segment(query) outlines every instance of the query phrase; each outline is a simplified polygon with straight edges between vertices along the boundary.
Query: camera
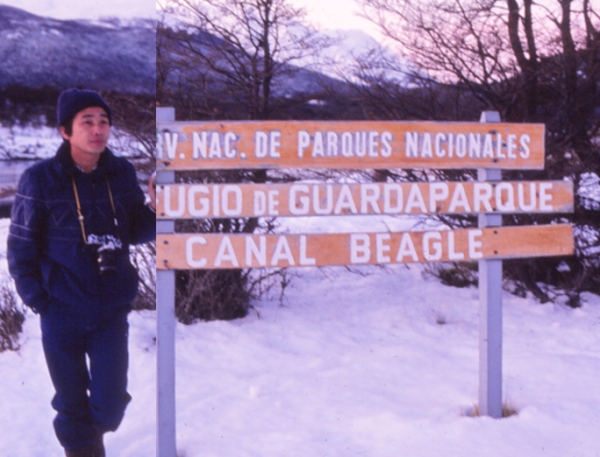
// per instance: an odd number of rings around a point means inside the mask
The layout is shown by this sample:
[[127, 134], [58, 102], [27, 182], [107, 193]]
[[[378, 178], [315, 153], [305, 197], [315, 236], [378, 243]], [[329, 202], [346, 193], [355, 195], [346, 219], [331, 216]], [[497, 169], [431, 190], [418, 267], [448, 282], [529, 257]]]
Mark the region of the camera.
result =
[[122, 248], [121, 240], [111, 235], [101, 235], [89, 234], [87, 244], [91, 246], [95, 247], [99, 269], [101, 274], [111, 273], [116, 271], [119, 252]]

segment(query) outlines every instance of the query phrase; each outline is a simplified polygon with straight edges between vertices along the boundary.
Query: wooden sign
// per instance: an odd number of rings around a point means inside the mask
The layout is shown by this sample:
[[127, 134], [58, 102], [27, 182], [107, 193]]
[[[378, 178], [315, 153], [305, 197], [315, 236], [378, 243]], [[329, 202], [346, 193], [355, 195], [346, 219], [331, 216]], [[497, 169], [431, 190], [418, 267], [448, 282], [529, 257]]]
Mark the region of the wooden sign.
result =
[[330, 184], [301, 183], [287, 184], [214, 184], [166, 185], [157, 187], [157, 219], [174, 219], [236, 217], [317, 216], [321, 215], [428, 214], [442, 213], [446, 214], [501, 213], [526, 213], [573, 212], [573, 187], [571, 181], [544, 181], [540, 182], [497, 182], [376, 183]]
[[174, 234], [157, 236], [157, 269], [209, 269], [318, 266], [407, 263], [418, 262], [470, 261], [485, 259], [501, 259], [527, 257], [569, 255], [573, 253], [572, 225], [546, 225], [434, 231], [384, 233], [245, 235], [215, 234]]
[[470, 123], [371, 121], [336, 122], [296, 121], [262, 121], [258, 122], [182, 122], [159, 123], [157, 135], [157, 169], [163, 170], [230, 169], [319, 168], [347, 169], [352, 168], [419, 168], [442, 169], [486, 168], [517, 169], [544, 169], [544, 124]]

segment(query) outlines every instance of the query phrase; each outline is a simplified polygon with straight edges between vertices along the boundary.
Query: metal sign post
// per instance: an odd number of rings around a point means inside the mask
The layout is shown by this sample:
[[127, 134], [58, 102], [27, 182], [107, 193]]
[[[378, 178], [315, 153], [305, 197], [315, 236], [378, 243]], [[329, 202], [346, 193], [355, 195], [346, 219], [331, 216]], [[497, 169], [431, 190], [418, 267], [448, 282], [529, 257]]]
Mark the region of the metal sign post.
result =
[[[502, 260], [495, 259], [479, 260], [479, 292], [480, 312], [479, 349], [480, 353], [479, 376], [479, 414], [498, 418], [502, 417]], [[502, 225], [502, 214], [479, 214], [479, 228], [498, 227]], [[491, 182], [496, 181], [501, 181], [501, 169], [478, 169], [478, 180]], [[483, 123], [500, 122], [500, 116], [498, 112], [482, 112], [480, 121]]]
[[[157, 457], [176, 457], [176, 427], [175, 404], [175, 327], [176, 323], [175, 314], [175, 272], [171, 270], [157, 270]], [[157, 108], [156, 113], [157, 122], [175, 121], [175, 113], [174, 108]], [[174, 234], [174, 220], [157, 220], [157, 234]], [[174, 183], [174, 171], [158, 171], [156, 180], [158, 185]]]

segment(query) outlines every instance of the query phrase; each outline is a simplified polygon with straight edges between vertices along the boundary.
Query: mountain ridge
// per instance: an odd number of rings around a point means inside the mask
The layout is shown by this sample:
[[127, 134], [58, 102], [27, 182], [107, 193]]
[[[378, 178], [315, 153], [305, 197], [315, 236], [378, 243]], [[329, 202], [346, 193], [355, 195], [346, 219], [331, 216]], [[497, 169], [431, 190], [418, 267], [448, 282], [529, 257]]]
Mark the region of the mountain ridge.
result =
[[27, 87], [36, 88], [51, 86], [61, 90], [71, 87], [79, 86], [97, 90], [109, 90], [121, 93], [155, 95], [156, 60], [155, 55], [155, 21], [148, 19], [140, 19], [125, 21], [113, 18], [106, 18], [100, 21], [78, 20], [60, 20], [38, 16], [15, 7], [0, 4], [0, 90], [14, 84]]

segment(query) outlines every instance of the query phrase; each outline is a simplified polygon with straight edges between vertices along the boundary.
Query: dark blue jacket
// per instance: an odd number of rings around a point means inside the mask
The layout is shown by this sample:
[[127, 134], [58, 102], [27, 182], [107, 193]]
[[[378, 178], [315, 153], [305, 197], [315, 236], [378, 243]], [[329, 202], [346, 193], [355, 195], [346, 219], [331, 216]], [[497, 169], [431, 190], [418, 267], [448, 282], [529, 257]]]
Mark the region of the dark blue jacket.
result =
[[[52, 309], [91, 318], [99, 317], [118, 308], [128, 307], [137, 294], [138, 276], [129, 259], [129, 245], [155, 240], [156, 221], [154, 212], [144, 204], [145, 197], [137, 182], [135, 170], [128, 160], [115, 156], [107, 148], [102, 154], [95, 170], [87, 174], [78, 169], [71, 157], [69, 142], [64, 142], [55, 157], [39, 162], [25, 171], [21, 177], [12, 210], [7, 253], [9, 269], [23, 302], [37, 312], [42, 313]], [[118, 234], [124, 246], [117, 257], [117, 269], [115, 273], [100, 274], [96, 249], [85, 245], [78, 217], [72, 177], [75, 178], [87, 234], [106, 235], [116, 232], [107, 184], [107, 179], [113, 195], [118, 223]]]

